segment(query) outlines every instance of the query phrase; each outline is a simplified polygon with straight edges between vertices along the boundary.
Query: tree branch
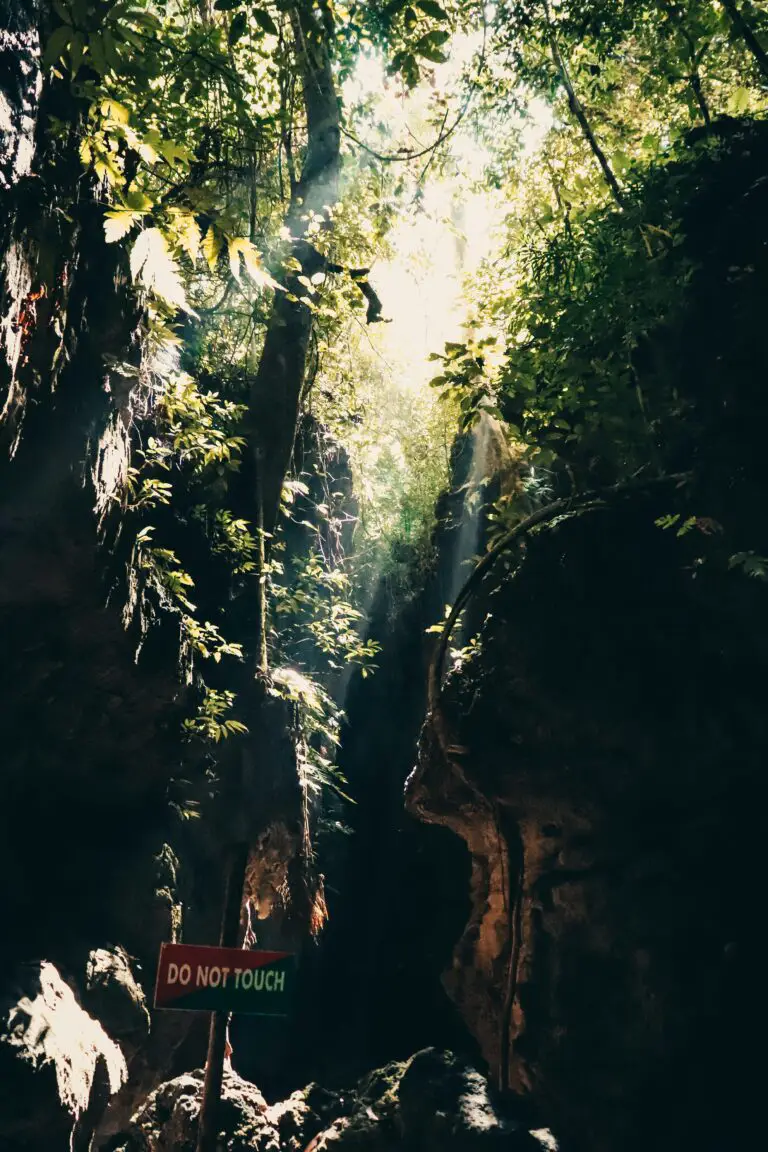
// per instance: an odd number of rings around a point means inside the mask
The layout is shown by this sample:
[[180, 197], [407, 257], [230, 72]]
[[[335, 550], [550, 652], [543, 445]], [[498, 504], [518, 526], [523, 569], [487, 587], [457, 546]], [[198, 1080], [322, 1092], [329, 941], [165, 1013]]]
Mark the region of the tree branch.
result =
[[543, 8], [545, 13], [550, 50], [552, 58], [566, 92], [570, 110], [577, 121], [592, 152], [599, 164], [606, 182], [617, 205], [622, 210], [625, 206], [624, 197], [615, 175], [604, 153], [595, 136], [583, 107], [575, 91], [565, 62], [560, 52], [551, 16], [548, 0], [543, 0]]
[[755, 59], [764, 76], [768, 79], [768, 54], [761, 46], [752, 28], [737, 5], [736, 0], [722, 0], [723, 6], [728, 14], [735, 31], [740, 36]]
[[[271, 534], [277, 519], [282, 488], [292, 453], [303, 390], [312, 324], [312, 312], [299, 298], [305, 292], [295, 274], [285, 279], [286, 292], [276, 291], [259, 366], [249, 394], [249, 416], [251, 444], [260, 477], [264, 528]], [[300, 276], [309, 276], [319, 253], [305, 238], [307, 217], [326, 217], [326, 208], [337, 202], [340, 167], [340, 116], [330, 56], [327, 23], [315, 9], [295, 8], [290, 13], [294, 47], [300, 70], [308, 139], [301, 174], [293, 185], [284, 224], [292, 236], [293, 254], [301, 265]]]

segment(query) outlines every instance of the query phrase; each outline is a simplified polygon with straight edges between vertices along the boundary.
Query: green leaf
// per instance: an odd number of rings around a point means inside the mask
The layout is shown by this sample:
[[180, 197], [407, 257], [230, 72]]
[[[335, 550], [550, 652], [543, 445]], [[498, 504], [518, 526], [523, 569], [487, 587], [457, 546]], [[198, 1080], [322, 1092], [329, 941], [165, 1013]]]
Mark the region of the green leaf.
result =
[[171, 224], [173, 231], [180, 246], [194, 263], [197, 259], [200, 248], [200, 230], [193, 214], [185, 209], [176, 208], [171, 211]]
[[42, 69], [46, 70], [53, 66], [61, 57], [69, 45], [74, 34], [71, 26], [67, 25], [63, 25], [55, 30], [52, 34], [46, 45], [42, 60]]
[[450, 38], [450, 32], [446, 30], [435, 29], [420, 38], [415, 47], [415, 51], [420, 54], [424, 54], [425, 50], [432, 50], [441, 46]]
[[111, 243], [118, 241], [128, 234], [134, 225], [141, 217], [142, 213], [132, 210], [119, 209], [106, 212], [104, 229], [106, 242]]
[[750, 101], [750, 93], [746, 88], [739, 86], [731, 94], [728, 101], [727, 109], [729, 113], [734, 116], [739, 116], [744, 114], [749, 107]]
[[122, 181], [123, 173], [115, 166], [110, 158], [107, 154], [102, 152], [94, 161], [94, 171], [97, 177], [110, 185], [115, 185]]
[[440, 21], [447, 20], [448, 16], [444, 9], [434, 0], [415, 0], [416, 7], [432, 18]]
[[121, 61], [115, 40], [109, 30], [105, 28], [102, 34], [102, 38], [107, 65], [112, 71], [119, 72], [121, 65]]
[[420, 72], [418, 64], [414, 56], [408, 53], [402, 61], [400, 68], [401, 73], [406, 83], [411, 90], [418, 85], [420, 77]]
[[631, 158], [624, 150], [618, 149], [613, 154], [613, 162], [615, 168], [619, 174], [623, 174], [629, 167], [631, 163]]
[[130, 190], [125, 193], [124, 200], [126, 207], [142, 213], [149, 211], [153, 205], [152, 199], [139, 190]]
[[114, 99], [109, 98], [102, 101], [101, 106], [101, 111], [104, 116], [116, 123], [122, 125], [128, 125], [130, 117], [129, 109]]
[[404, 9], [410, 0], [390, 0], [390, 3], [385, 6], [382, 12], [383, 18], [388, 21], [395, 15]]
[[70, 13], [66, 6], [59, 0], [53, 0], [53, 8], [65, 24], [71, 25], [72, 21], [72, 18]]
[[230, 11], [240, 7], [244, 0], [216, 0], [213, 6], [216, 11]]
[[272, 35], [278, 35], [278, 29], [271, 17], [267, 12], [261, 9], [253, 9], [252, 14], [253, 18], [259, 27], [265, 32]]
[[228, 42], [231, 47], [235, 44], [246, 34], [248, 28], [247, 17], [244, 12], [238, 12], [235, 16], [229, 29]]
[[449, 58], [444, 52], [433, 46], [417, 49], [419, 55], [423, 58], [435, 63], [446, 63]]
[[105, 51], [102, 38], [99, 33], [94, 33], [89, 38], [88, 46], [91, 64], [94, 70], [102, 77], [108, 70]]
[[81, 65], [85, 49], [85, 36], [80, 32], [76, 32], [72, 38], [69, 47], [71, 74], [73, 79], [76, 77]]
[[186, 165], [190, 164], [191, 156], [189, 150], [185, 145], [179, 144], [174, 141], [160, 139], [157, 144], [157, 150], [171, 167], [175, 166], [179, 163]]
[[230, 732], [239, 733], [247, 733], [248, 729], [245, 724], [234, 720], [228, 720], [223, 723]]
[[133, 279], [168, 303], [185, 311], [191, 312], [176, 263], [171, 256], [167, 239], [158, 228], [149, 228], [142, 231], [133, 246], [130, 256], [130, 268]]
[[260, 287], [268, 286], [281, 291], [281, 287], [262, 267], [258, 251], [249, 239], [244, 237], [228, 238], [228, 251], [231, 273], [239, 281], [241, 277], [241, 258], [247, 272], [252, 281]]

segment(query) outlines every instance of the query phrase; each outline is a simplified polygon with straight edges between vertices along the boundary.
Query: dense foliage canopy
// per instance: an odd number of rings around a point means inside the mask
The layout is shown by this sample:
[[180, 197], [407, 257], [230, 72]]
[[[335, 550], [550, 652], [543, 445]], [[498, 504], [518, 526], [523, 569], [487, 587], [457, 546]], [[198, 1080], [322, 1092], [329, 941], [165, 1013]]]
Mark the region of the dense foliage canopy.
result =
[[[693, 379], [688, 367], [692, 314], [713, 321], [702, 279], [721, 258], [729, 260], [721, 304], [737, 329], [762, 257], [719, 244], [723, 221], [690, 206], [732, 177], [742, 196], [760, 198], [761, 163], [728, 157], [766, 153], [759, 127], [768, 89], [768, 8], [751, 0], [500, 0], [399, 0], [340, 3], [306, 0], [53, 1], [44, 65], [58, 102], [47, 129], [62, 150], [76, 146], [83, 172], [80, 189], [103, 206], [104, 244], [123, 246], [142, 311], [142, 356], [119, 366], [140, 388], [120, 517], [131, 554], [133, 612], [173, 612], [180, 622], [188, 676], [199, 686], [199, 709], [185, 721], [190, 735], [216, 740], [248, 727], [237, 709], [238, 666], [279, 666], [270, 690], [289, 694], [303, 711], [308, 761], [315, 782], [334, 782], [332, 757], [346, 668], [376, 660], [364, 621], [377, 578], [404, 562], [413, 582], [428, 561], [435, 497], [450, 481], [451, 444], [484, 414], [497, 420], [520, 465], [521, 485], [507, 486], [496, 511], [502, 526], [521, 518], [520, 490], [561, 495], [693, 467], [730, 394], [725, 378]], [[435, 343], [408, 353], [398, 324], [383, 324], [398, 304], [377, 288], [377, 270], [395, 291], [415, 276], [431, 305]], [[722, 527], [712, 506], [670, 512], [669, 524]], [[764, 572], [759, 545], [744, 539], [728, 556], [754, 575]], [[464, 287], [459, 303], [445, 288], [444, 249]], [[485, 212], [482, 243], [466, 256], [473, 214]], [[399, 247], [405, 224], [423, 238], [405, 257]], [[426, 352], [441, 366], [427, 389]]]

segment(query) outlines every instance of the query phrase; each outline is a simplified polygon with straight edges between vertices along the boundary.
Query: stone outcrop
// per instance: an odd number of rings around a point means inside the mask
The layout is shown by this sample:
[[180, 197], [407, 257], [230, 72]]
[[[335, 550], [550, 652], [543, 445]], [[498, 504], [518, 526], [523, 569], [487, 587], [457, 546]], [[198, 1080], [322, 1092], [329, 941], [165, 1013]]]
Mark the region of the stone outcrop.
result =
[[[760, 903], [761, 866], [754, 836], [743, 834], [757, 805], [768, 741], [762, 695], [768, 669], [763, 590], [756, 581], [714, 568], [709, 576], [689, 560], [701, 547], [692, 537], [681, 540], [653, 524], [665, 507], [644, 502], [562, 522], [533, 540], [520, 571], [485, 599], [487, 614], [478, 652], [445, 682], [440, 705], [444, 731], [429, 723], [406, 793], [411, 811], [452, 829], [465, 840], [472, 856], [472, 913], [444, 982], [494, 1072], [509, 1089], [528, 1094], [552, 1121], [565, 1146], [600, 1151], [724, 1147], [755, 1105], [748, 1059], [750, 1002], [757, 986], [755, 909]], [[718, 1062], [717, 1093], [710, 1092], [714, 1060]], [[736, 1116], [730, 1102], [745, 1102]]]
[[[257, 1087], [230, 1071], [225, 1074], [221, 1110], [220, 1148], [227, 1152], [405, 1152], [410, 1149], [437, 1152], [557, 1152], [557, 1143], [548, 1129], [529, 1130], [521, 1110], [508, 1103], [503, 1110], [493, 1098], [485, 1078], [448, 1052], [426, 1049], [405, 1062], [393, 1063], [366, 1076], [350, 1092], [329, 1092], [314, 1084], [269, 1107]], [[133, 1119], [127, 1131], [111, 1140], [103, 1152], [194, 1152], [203, 1072], [199, 1069], [160, 1086]]]
[[85, 1152], [90, 1147], [91, 1137], [110, 1097], [122, 1086], [127, 1074], [126, 1063], [118, 1045], [107, 1035], [100, 1023], [81, 1007], [72, 990], [51, 963], [25, 965], [0, 999], [0, 1114], [2, 1118], [2, 1147], [5, 1152], [50, 1152], [70, 1148], [74, 1152]]
[[88, 958], [83, 999], [85, 1006], [107, 1030], [110, 1036], [119, 1043], [128, 1059], [146, 1039], [150, 1030], [150, 1018], [144, 991], [134, 975], [129, 957], [123, 947], [116, 947], [93, 949]]
[[[756, 908], [762, 905], [762, 861], [752, 816], [760, 810], [768, 740], [763, 688], [768, 680], [768, 627], [765, 439], [767, 347], [761, 321], [768, 282], [766, 124], [723, 119], [704, 148], [691, 132], [688, 158], [653, 172], [647, 187], [649, 211], [658, 195], [679, 197], [679, 231], [674, 245], [688, 266], [679, 314], [660, 316], [629, 356], [633, 378], [651, 402], [667, 388], [680, 402], [668, 427], [648, 414], [647, 464], [620, 495], [608, 489], [604, 507], [555, 522], [507, 553], [467, 607], [465, 620], [480, 646], [449, 675], [422, 736], [420, 756], [406, 789], [410, 812], [459, 834], [472, 856], [471, 912], [444, 982], [500, 1084], [529, 1095], [551, 1119], [565, 1147], [596, 1152], [693, 1149], [708, 1152], [749, 1143], [761, 1121], [750, 1021], [761, 992]], [[589, 435], [574, 437], [571, 476], [539, 470], [554, 498], [616, 482]], [[639, 493], [638, 485], [665, 473], [667, 486]], [[675, 275], [673, 259], [657, 265]], [[607, 417], [599, 435], [611, 435]]]

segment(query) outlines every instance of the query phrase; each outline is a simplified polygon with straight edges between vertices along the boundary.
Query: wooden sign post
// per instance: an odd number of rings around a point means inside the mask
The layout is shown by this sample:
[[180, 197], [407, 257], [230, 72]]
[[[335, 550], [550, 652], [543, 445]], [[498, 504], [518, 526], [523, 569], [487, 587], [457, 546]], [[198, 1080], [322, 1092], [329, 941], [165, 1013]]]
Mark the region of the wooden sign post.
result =
[[287, 1014], [295, 979], [294, 955], [283, 952], [253, 951], [237, 947], [241, 903], [248, 848], [242, 846], [232, 851], [228, 865], [219, 947], [162, 944], [155, 991], [155, 1009], [211, 1011], [209, 1039], [198, 1131], [197, 1152], [215, 1152], [218, 1132], [218, 1109], [221, 1095], [228, 1020], [232, 1011], [262, 1015], [283, 1016]]
[[[211, 1013], [208, 1047], [198, 1129], [197, 1152], [216, 1152], [219, 1112], [227, 1037], [227, 1027], [231, 1009], [224, 998]], [[268, 677], [268, 664], [266, 622], [266, 561], [263, 498], [261, 477], [263, 466], [261, 452], [257, 449], [253, 458], [255, 466], [256, 522], [257, 553], [256, 558], [256, 626], [254, 640], [255, 669], [258, 682], [265, 683]], [[237, 949], [244, 884], [249, 851], [247, 843], [237, 843], [230, 848], [226, 868], [223, 907], [219, 943], [220, 949], [235, 949], [244, 957], [247, 950]], [[241, 988], [235, 979], [235, 993], [253, 991]], [[241, 967], [241, 978], [247, 966], [244, 960]], [[210, 962], [207, 981], [210, 987]], [[235, 974], [238, 966], [233, 959]], [[267, 1003], [262, 996], [260, 1003]], [[219, 969], [228, 966], [219, 964]]]
[[218, 948], [166, 943], [161, 947], [157, 982], [154, 989], [154, 1007], [195, 1011], [210, 1011], [211, 1019], [197, 1139], [197, 1152], [215, 1152], [221, 1087], [227, 1042], [227, 1024], [232, 1011], [268, 1016], [285, 1016], [294, 985], [295, 974], [294, 957], [285, 952], [255, 952], [237, 945], [248, 846], [242, 845], [230, 851]]

